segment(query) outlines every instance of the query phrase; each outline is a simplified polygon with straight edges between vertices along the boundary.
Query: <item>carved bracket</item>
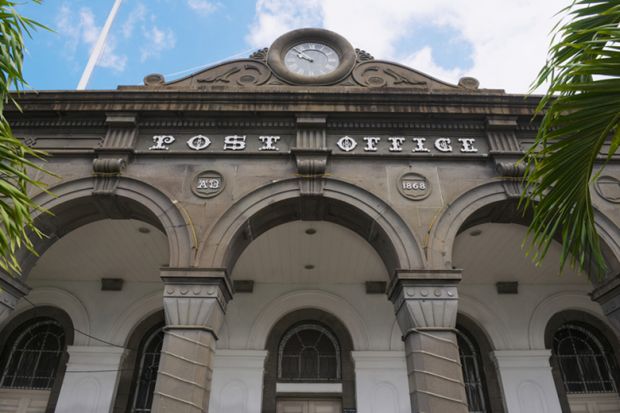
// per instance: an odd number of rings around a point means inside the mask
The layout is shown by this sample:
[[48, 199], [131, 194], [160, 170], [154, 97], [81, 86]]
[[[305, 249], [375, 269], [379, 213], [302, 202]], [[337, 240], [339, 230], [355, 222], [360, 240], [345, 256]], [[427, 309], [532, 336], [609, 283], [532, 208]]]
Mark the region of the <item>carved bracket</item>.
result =
[[332, 151], [326, 148], [326, 125], [327, 121], [326, 116], [320, 115], [301, 115], [297, 117], [297, 128], [296, 147], [291, 150], [296, 162], [297, 172], [299, 178], [300, 192], [302, 196], [313, 196], [322, 195], [324, 187], [324, 176], [326, 171], [328, 158]]
[[502, 162], [498, 162], [496, 165], [496, 169], [502, 180], [502, 185], [506, 193], [509, 198], [519, 198], [524, 190], [524, 185], [523, 181], [526, 171], [526, 167], [524, 163]]
[[120, 174], [126, 165], [126, 161], [122, 158], [114, 159], [98, 159], [93, 159], [94, 188], [92, 194], [96, 196], [109, 196], [115, 194]]

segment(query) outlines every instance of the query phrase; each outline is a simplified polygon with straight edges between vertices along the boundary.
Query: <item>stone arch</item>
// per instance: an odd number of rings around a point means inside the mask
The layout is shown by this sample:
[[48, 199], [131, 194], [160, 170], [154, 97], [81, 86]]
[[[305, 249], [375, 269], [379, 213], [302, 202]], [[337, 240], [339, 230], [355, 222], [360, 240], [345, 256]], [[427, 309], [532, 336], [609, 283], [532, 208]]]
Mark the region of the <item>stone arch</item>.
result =
[[479, 320], [466, 315], [459, 310], [457, 317], [457, 328], [460, 333], [471, 340], [479, 355], [478, 360], [480, 364], [481, 376], [485, 402], [490, 411], [500, 413], [505, 412], [503, 396], [497, 370], [494, 363], [492, 353], [496, 348], [486, 328]]
[[[560, 402], [563, 411], [570, 411], [570, 406], [567, 392], [563, 382], [560, 364], [553, 348], [554, 337], [557, 331], [563, 326], [567, 324], [575, 324], [585, 328], [592, 333], [604, 346], [616, 367], [620, 359], [620, 337], [617, 332], [605, 320], [605, 318], [582, 309], [565, 309], [556, 312], [549, 317], [544, 332], [544, 342], [546, 348], [551, 350], [552, 355], [550, 359], [551, 368], [554, 381]], [[620, 382], [620, 371], [612, 365], [610, 373], [617, 386]]]
[[[528, 336], [530, 349], [538, 350], [546, 348], [545, 341], [545, 333], [550, 321], [554, 315], [563, 311], [573, 310], [588, 314], [593, 317], [600, 320], [607, 320], [602, 311], [599, 304], [591, 300], [588, 294], [582, 291], [564, 291], [549, 296], [539, 303], [532, 314], [528, 326]], [[612, 331], [616, 331], [605, 321], [602, 322]]]
[[275, 324], [283, 317], [297, 310], [308, 309], [316, 309], [332, 314], [337, 314], [339, 319], [347, 329], [352, 339], [354, 350], [368, 350], [369, 342], [367, 328], [361, 316], [354, 307], [343, 298], [334, 294], [318, 290], [305, 290], [287, 293], [272, 301], [260, 312], [254, 321], [250, 331], [247, 348], [257, 350], [264, 350], [269, 334]]
[[406, 223], [388, 204], [370, 192], [351, 184], [333, 179], [325, 179], [323, 197], [301, 197], [297, 179], [288, 179], [269, 184], [257, 189], [243, 197], [224, 213], [201, 244], [196, 265], [231, 270], [240, 254], [250, 242], [264, 232], [278, 225], [295, 220], [324, 220], [345, 226], [358, 234], [375, 248], [384, 261], [389, 274], [393, 275], [396, 269], [424, 268], [424, 259], [419, 243]]
[[276, 391], [278, 379], [278, 366], [279, 346], [286, 332], [301, 323], [317, 324], [326, 329], [334, 336], [339, 345], [341, 367], [340, 382], [342, 386], [341, 396], [344, 410], [356, 409], [355, 384], [355, 369], [351, 355], [354, 346], [352, 337], [347, 327], [335, 313], [313, 308], [304, 308], [287, 313], [278, 319], [274, 325], [269, 329], [265, 346], [267, 353], [263, 378], [263, 395], [262, 412], [267, 413], [276, 413]]
[[[13, 317], [0, 327], [0, 356], [4, 356], [5, 352], [10, 346], [12, 339], [16, 338], [14, 334], [22, 331], [30, 324], [41, 318], [51, 319], [57, 322], [64, 331], [65, 337], [64, 349], [56, 367], [55, 379], [50, 389], [50, 393], [45, 408], [46, 413], [55, 411], [63, 381], [69, 356], [66, 350], [68, 346], [77, 344], [75, 341], [77, 332], [74, 327], [74, 321], [71, 316], [66, 310], [55, 305], [47, 305], [42, 303], [34, 307], [31, 305], [27, 308], [13, 314]], [[22, 403], [25, 399], [24, 396], [16, 395], [12, 402]], [[13, 391], [20, 392], [19, 389], [6, 388], [3, 390]], [[0, 369], [8, 367], [4, 365], [0, 365]], [[0, 370], [0, 375], [4, 372]], [[7, 396], [6, 393], [1, 396]]]
[[[170, 255], [169, 267], [184, 267], [189, 266], [195, 247], [190, 234], [192, 230], [186, 222], [181, 212], [177, 206], [178, 202], [152, 186], [131, 178], [119, 177], [117, 187], [113, 195], [94, 195], [94, 178], [85, 178], [64, 182], [50, 189], [48, 193], [42, 193], [34, 197], [34, 201], [50, 214], [39, 212], [35, 217], [35, 225], [48, 237], [32, 239], [38, 254], [44, 252], [57, 240], [71, 231], [88, 223], [107, 218], [118, 219], [137, 219], [155, 226], [167, 235]], [[22, 278], [26, 279], [38, 258], [25, 250], [20, 252], [19, 258], [22, 270]]]
[[487, 305], [471, 296], [459, 292], [459, 307], [458, 312], [461, 317], [470, 320], [476, 325], [479, 330], [484, 332], [485, 338], [489, 343], [493, 350], [500, 349], [508, 349], [510, 341], [508, 337], [507, 330], [504, 320], [497, 315]]
[[116, 319], [105, 336], [106, 340], [117, 345], [128, 347], [128, 341], [135, 330], [142, 322], [152, 316], [153, 314], [160, 313], [163, 309], [162, 291], [155, 291], [134, 302], [118, 315]]
[[[501, 181], [495, 181], [482, 184], [465, 192], [455, 199], [443, 212], [435, 225], [431, 228], [428, 249], [428, 261], [431, 268], [452, 268], [453, 246], [457, 235], [461, 232], [464, 225], [476, 212], [493, 205], [503, 205], [514, 210], [518, 198], [508, 195]], [[602, 213], [595, 208], [595, 224], [602, 242], [602, 249], [611, 272], [620, 268], [620, 230]], [[526, 224], [530, 219], [526, 216], [517, 222]]]
[[41, 306], [49, 306], [58, 308], [68, 315], [72, 323], [74, 334], [73, 345], [89, 345], [90, 339], [87, 335], [91, 335], [90, 324], [90, 316], [84, 304], [73, 294], [65, 290], [54, 287], [41, 287], [32, 290], [25, 299], [20, 300], [9, 321], [21, 314]]

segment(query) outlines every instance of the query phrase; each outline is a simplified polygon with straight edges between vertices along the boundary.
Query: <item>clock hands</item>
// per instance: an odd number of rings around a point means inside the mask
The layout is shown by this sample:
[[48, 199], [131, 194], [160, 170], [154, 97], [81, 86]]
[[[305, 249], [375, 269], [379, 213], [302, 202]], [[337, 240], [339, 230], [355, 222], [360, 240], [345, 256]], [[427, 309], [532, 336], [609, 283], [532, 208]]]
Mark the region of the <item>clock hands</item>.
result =
[[297, 57], [300, 59], [302, 59], [306, 60], [310, 62], [314, 62], [314, 59], [313, 59], [306, 54], [297, 50], [298, 49], [294, 48], [292, 50], [297, 53]]

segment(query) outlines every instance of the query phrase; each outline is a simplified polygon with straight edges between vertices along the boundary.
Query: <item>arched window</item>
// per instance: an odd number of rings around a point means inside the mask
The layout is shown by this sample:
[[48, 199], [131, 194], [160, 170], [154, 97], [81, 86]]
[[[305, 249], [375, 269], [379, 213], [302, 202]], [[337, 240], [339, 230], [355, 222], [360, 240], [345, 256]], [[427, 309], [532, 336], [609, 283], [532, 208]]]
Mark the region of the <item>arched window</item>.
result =
[[131, 411], [133, 413], [149, 413], [151, 409], [159, 364], [164, 335], [163, 326], [160, 326], [152, 331], [143, 342], [139, 351], [139, 359], [138, 370], [136, 376], [135, 388]]
[[65, 331], [57, 321], [47, 318], [38, 318], [23, 324], [13, 332], [6, 345], [2, 360], [2, 375], [0, 383], [0, 387], [35, 390], [48, 390], [52, 388], [57, 374], [60, 362], [65, 350]]
[[331, 332], [321, 325], [304, 323], [291, 328], [283, 337], [280, 344], [278, 354], [278, 378], [282, 380], [301, 381], [333, 381], [340, 380], [341, 375], [340, 352], [340, 347], [335, 337]]
[[459, 353], [468, 403], [469, 412], [473, 412], [480, 413], [487, 412], [485, 405], [485, 387], [483, 377], [482, 364], [480, 359], [480, 355], [474, 342], [467, 334], [460, 330], [457, 330], [457, 340], [459, 349]]
[[601, 339], [590, 329], [580, 324], [568, 323], [559, 328], [553, 336], [553, 353], [559, 366], [564, 387], [567, 393], [585, 393], [616, 392], [616, 384], [611, 374], [611, 366], [616, 366]]

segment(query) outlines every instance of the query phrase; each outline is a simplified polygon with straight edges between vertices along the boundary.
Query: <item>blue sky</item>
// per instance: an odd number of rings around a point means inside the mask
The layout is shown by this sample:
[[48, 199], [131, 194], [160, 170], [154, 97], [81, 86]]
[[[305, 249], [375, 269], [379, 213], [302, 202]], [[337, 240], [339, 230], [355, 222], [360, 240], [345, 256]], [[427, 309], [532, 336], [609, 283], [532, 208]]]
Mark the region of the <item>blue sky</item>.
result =
[[[552, 17], [569, 0], [433, 0], [383, 0], [227, 0], [123, 0], [103, 54], [88, 85], [88, 89], [115, 89], [117, 85], [141, 84], [144, 76], [150, 73], [163, 73], [169, 80], [188, 74], [188, 69], [200, 67], [232, 57], [245, 57], [255, 49], [268, 46], [278, 35], [295, 28], [314, 26], [336, 31], [348, 38], [355, 46], [366, 50], [378, 58], [397, 61], [451, 82], [457, 82], [460, 76], [476, 76], [484, 87], [505, 89], [511, 92], [525, 92], [544, 60], [548, 39], [547, 35], [555, 21]], [[86, 64], [91, 50], [115, 0], [44, 0], [42, 5], [27, 3], [19, 7], [20, 12], [52, 28], [54, 32], [37, 31], [27, 42], [28, 53], [25, 60], [25, 76], [33, 89], [75, 89]]]

